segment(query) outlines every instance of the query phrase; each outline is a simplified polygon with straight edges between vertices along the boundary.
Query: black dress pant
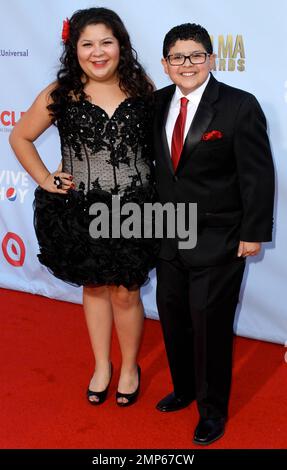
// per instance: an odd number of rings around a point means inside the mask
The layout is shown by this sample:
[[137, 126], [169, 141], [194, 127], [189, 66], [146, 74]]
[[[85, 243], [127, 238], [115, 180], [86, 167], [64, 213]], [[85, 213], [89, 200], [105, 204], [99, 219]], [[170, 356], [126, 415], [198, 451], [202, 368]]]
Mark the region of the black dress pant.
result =
[[174, 260], [168, 261], [160, 259], [157, 265], [157, 302], [175, 395], [196, 399], [201, 418], [210, 418], [227, 417], [231, 381], [232, 367], [233, 323], [246, 261], [242, 258], [238, 258], [228, 264], [206, 267], [190, 267], [186, 265], [183, 257], [179, 253]]

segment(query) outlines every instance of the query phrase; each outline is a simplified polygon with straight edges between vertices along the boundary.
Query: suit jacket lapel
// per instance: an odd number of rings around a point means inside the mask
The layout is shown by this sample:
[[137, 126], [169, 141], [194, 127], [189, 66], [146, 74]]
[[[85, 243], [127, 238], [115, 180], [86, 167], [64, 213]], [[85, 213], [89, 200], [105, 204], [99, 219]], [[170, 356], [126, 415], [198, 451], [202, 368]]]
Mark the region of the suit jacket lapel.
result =
[[219, 85], [216, 79], [211, 75], [209, 82], [206, 87], [189, 130], [185, 140], [184, 146], [182, 152], [178, 166], [176, 172], [180, 171], [188, 160], [189, 160], [196, 147], [200, 141], [202, 136], [208, 127], [215, 114], [215, 110], [213, 104], [217, 100], [219, 91]]
[[166, 89], [166, 93], [162, 98], [157, 111], [157, 128], [158, 136], [160, 136], [162, 152], [163, 157], [165, 160], [167, 165], [172, 173], [175, 173], [172, 165], [170, 152], [168, 144], [166, 132], [165, 128], [169, 110], [171, 100], [173, 95], [175, 91], [175, 85], [172, 85]]

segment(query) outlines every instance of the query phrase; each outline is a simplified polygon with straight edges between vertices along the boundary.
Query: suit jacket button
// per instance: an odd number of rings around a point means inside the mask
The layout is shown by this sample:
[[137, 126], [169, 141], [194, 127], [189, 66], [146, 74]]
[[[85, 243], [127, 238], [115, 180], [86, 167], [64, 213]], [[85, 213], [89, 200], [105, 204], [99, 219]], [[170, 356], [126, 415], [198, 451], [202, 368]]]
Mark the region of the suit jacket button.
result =
[[178, 176], [176, 175], [173, 176], [173, 181], [176, 182], [178, 181]]

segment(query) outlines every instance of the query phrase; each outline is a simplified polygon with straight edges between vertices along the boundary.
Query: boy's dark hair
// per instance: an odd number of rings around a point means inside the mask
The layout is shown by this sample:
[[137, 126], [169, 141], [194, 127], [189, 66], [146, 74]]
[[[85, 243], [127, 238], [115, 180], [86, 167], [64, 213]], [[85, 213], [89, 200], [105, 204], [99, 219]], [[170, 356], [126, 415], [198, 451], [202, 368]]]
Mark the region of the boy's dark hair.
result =
[[211, 54], [213, 53], [213, 49], [210, 37], [206, 29], [200, 25], [193, 23], [186, 23], [174, 27], [167, 33], [164, 39], [163, 48], [163, 56], [165, 59], [168, 55], [171, 48], [175, 44], [177, 40], [192, 40], [199, 43], [203, 45], [207, 53]]

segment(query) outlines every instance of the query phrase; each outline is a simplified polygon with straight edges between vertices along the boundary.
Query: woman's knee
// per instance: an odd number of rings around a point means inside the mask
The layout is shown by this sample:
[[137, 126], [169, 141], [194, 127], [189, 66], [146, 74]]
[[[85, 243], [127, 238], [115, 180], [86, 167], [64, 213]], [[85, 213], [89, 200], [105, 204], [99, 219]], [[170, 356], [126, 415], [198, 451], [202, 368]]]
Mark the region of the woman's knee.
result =
[[103, 285], [105, 286], [89, 287], [83, 287], [83, 297], [91, 297], [104, 298], [108, 298], [109, 296], [109, 291], [108, 286]]
[[125, 309], [127, 309], [135, 307], [140, 303], [140, 295], [138, 290], [136, 291], [131, 291], [121, 286], [120, 287], [112, 289], [110, 294], [111, 296], [111, 301], [113, 305], [114, 306], [118, 308]]

